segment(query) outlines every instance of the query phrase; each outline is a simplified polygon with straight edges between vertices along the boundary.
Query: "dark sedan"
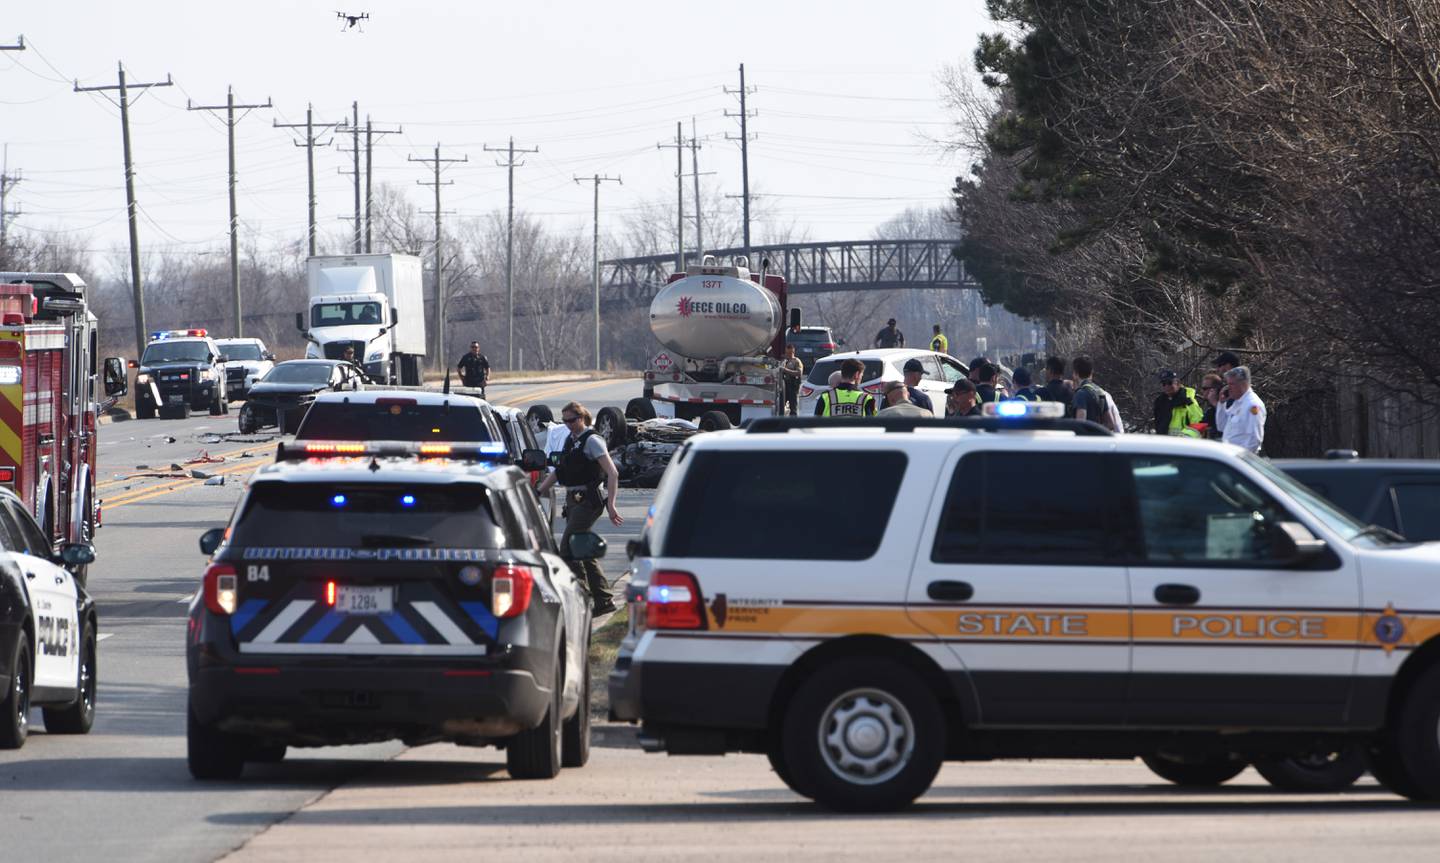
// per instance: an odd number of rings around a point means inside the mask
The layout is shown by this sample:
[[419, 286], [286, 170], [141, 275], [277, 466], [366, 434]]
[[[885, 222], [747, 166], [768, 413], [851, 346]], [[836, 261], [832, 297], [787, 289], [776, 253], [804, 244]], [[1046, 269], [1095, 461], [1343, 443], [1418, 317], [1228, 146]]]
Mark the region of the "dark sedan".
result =
[[310, 404], [319, 393], [357, 388], [364, 380], [363, 371], [353, 364], [339, 360], [306, 359], [281, 362], [252, 387], [239, 413], [238, 422], [240, 433], [249, 434], [266, 427], [276, 427], [283, 433], [293, 433], [298, 427]]

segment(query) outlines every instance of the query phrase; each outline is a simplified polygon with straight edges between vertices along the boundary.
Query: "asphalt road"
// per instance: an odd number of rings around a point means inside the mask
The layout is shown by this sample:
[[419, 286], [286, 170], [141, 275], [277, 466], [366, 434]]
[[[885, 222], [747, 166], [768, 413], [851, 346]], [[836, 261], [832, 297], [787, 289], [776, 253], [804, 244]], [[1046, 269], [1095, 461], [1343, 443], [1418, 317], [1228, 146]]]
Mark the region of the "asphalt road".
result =
[[[492, 859], [666, 861], [703, 855], [712, 860], [957, 859], [1248, 859], [1280, 860], [1429, 859], [1440, 842], [1436, 813], [1400, 801], [1369, 780], [1340, 795], [1288, 795], [1275, 792], [1250, 770], [1222, 789], [1198, 792], [1169, 787], [1136, 762], [1007, 762], [946, 765], [929, 794], [907, 812], [887, 816], [841, 817], [822, 812], [787, 790], [760, 756], [682, 758], [645, 754], [629, 745], [626, 727], [601, 727], [590, 765], [548, 782], [510, 781], [500, 751], [436, 745], [407, 749], [398, 743], [293, 752], [281, 765], [251, 765], [239, 783], [192, 782], [184, 763], [184, 613], [205, 561], [194, 543], [203, 529], [225, 523], [248, 473], [269, 459], [274, 438], [220, 439], [235, 427], [232, 417], [117, 423], [102, 429], [101, 478], [106, 517], [90, 582], [100, 608], [99, 709], [96, 729], [85, 738], [34, 734], [24, 750], [0, 753], [0, 860], [208, 861], [228, 856], [237, 861]], [[557, 408], [573, 397], [596, 409], [638, 395], [638, 380], [495, 386], [491, 398], [523, 407], [540, 400]], [[619, 552], [644, 518], [651, 492], [623, 491], [624, 527], [601, 526], [612, 542], [605, 569], [614, 577], [625, 568]], [[224, 486], [169, 475], [194, 469], [226, 476]], [[225, 461], [185, 464], [205, 454]]]
[[[270, 435], [238, 436], [234, 409], [229, 416], [111, 423], [102, 427], [98, 477], [104, 525], [97, 535], [98, 562], [90, 568], [90, 589], [97, 601], [100, 623], [98, 716], [93, 732], [84, 737], [46, 736], [37, 711], [32, 718], [36, 731], [22, 751], [0, 752], [0, 860], [209, 861], [237, 847], [266, 826], [404, 751], [399, 743], [294, 752], [280, 767], [233, 785], [192, 782], [185, 766], [185, 614], [205, 562], [196, 544], [203, 530], [225, 524], [249, 474], [272, 458], [276, 438]], [[574, 397], [596, 407], [624, 402], [639, 393], [639, 380], [498, 384], [488, 392], [493, 401], [525, 407], [538, 401], [556, 409]], [[621, 506], [630, 523], [620, 529], [602, 524], [612, 538], [607, 573], [622, 572], [624, 540], [634, 534], [648, 504], [648, 492], [626, 492]], [[225, 485], [210, 486], [188, 475], [193, 469], [225, 477]], [[224, 461], [189, 462], [206, 456]]]

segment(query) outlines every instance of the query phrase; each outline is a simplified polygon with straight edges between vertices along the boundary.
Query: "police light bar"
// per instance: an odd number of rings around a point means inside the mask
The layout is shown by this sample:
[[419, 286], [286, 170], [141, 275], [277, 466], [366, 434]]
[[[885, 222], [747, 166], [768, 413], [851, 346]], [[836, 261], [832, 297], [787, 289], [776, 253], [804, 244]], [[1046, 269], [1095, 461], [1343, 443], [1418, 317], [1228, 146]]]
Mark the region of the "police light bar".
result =
[[163, 330], [150, 332], [150, 341], [159, 341], [174, 338], [179, 338], [198, 337], [203, 338], [208, 336], [208, 330], [204, 328], [193, 328], [189, 329]]
[[493, 461], [505, 458], [507, 453], [505, 444], [496, 442], [444, 442], [384, 441], [332, 441], [313, 440], [282, 443], [277, 450], [277, 461], [334, 458], [441, 458], [466, 461]]
[[986, 417], [1015, 418], [1033, 418], [1056, 419], [1064, 417], [1064, 406], [1060, 402], [1007, 400], [983, 404], [982, 415]]

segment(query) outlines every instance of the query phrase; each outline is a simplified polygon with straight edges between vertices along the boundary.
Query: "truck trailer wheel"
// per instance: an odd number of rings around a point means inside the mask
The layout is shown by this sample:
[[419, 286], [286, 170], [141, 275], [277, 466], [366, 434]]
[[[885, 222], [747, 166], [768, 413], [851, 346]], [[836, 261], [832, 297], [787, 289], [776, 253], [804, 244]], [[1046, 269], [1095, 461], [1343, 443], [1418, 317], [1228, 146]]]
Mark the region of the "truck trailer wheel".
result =
[[715, 431], [729, 429], [733, 427], [729, 416], [722, 411], [712, 410], [704, 413], [700, 418], [698, 424], [702, 431]]
[[657, 415], [653, 404], [648, 398], [632, 398], [627, 404], [624, 412], [625, 418], [640, 421], [654, 419]]

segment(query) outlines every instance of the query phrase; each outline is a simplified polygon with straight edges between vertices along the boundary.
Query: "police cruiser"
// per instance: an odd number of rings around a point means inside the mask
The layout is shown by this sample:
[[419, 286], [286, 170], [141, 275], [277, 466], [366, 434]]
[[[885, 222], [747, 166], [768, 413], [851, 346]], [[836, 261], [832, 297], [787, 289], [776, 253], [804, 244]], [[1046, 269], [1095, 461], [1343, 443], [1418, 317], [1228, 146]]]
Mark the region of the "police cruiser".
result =
[[[584, 766], [589, 754], [589, 596], [555, 547], [525, 473], [492, 460], [505, 457], [502, 443], [351, 442], [310, 440], [284, 446], [277, 462], [256, 472], [228, 527], [204, 534], [201, 549], [214, 555], [190, 607], [187, 652], [189, 682], [188, 763], [193, 777], [205, 779], [237, 777], [247, 761], [277, 760], [289, 748], [400, 739], [411, 745], [438, 740], [505, 747], [510, 775], [519, 778], [551, 778], [564, 766]], [[603, 554], [602, 540], [591, 534], [579, 544], [578, 554]]]
[[72, 571], [94, 561], [94, 549], [87, 543], [66, 544], [58, 555], [17, 494], [0, 487], [0, 688], [0, 749], [17, 749], [27, 741], [33, 707], [40, 706], [47, 734], [84, 734], [90, 731], [95, 717], [97, 620], [95, 605]]
[[1056, 757], [1142, 758], [1157, 774], [1181, 784], [1220, 784], [1252, 764], [1282, 789], [1336, 788], [1354, 779], [1354, 758], [1394, 792], [1418, 800], [1440, 800], [1440, 545], [1408, 543], [1384, 529], [1358, 522], [1266, 462], [1235, 447], [1166, 437], [1111, 434], [1093, 424], [1055, 418], [1051, 403], [1000, 402], [983, 418], [766, 419], [739, 431], [694, 437], [671, 463], [641, 537], [633, 543], [632, 627], [609, 682], [613, 717], [641, 723], [642, 745], [674, 754], [766, 753], [777, 774], [794, 790], [836, 810], [884, 810], [906, 805], [927, 789], [944, 760]]

